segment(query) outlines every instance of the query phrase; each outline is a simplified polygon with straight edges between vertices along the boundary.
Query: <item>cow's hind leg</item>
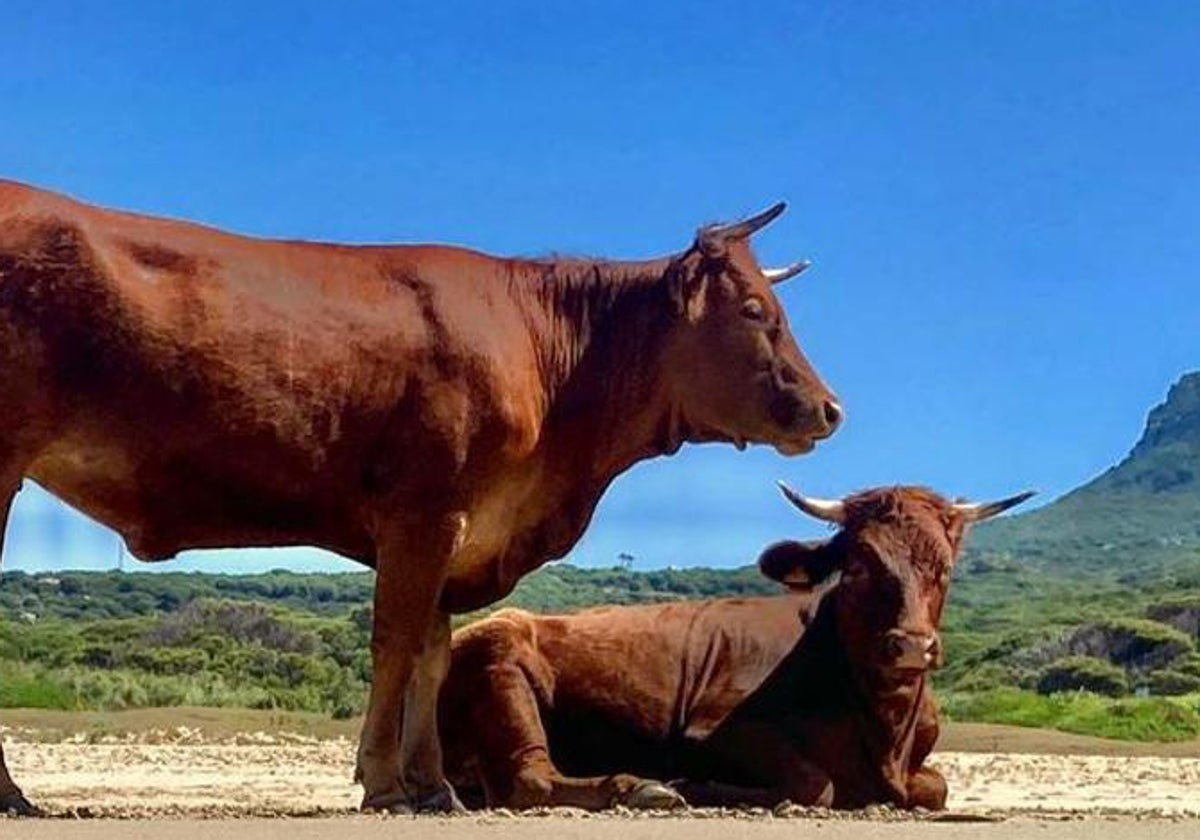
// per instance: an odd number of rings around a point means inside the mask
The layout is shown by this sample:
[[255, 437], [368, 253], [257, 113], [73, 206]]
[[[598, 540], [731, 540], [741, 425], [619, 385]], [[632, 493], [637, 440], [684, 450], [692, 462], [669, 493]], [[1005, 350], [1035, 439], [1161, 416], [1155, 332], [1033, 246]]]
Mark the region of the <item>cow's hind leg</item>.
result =
[[[23, 816], [36, 816], [40, 811], [25, 797], [12, 778], [7, 768], [2, 743], [0, 743], [0, 815], [11, 813]], [[0, 479], [0, 563], [3, 557], [4, 536], [12, 503], [20, 486], [20, 476], [11, 474]]]
[[601, 810], [618, 805], [646, 809], [667, 809], [684, 805], [680, 796], [664, 784], [626, 774], [581, 778], [565, 777], [552, 762], [548, 742], [535, 691], [525, 670], [515, 661], [487, 666], [483, 680], [473, 684], [480, 694], [471, 699], [473, 737], [489, 806], [522, 809], [537, 807], [573, 807], [589, 810]]

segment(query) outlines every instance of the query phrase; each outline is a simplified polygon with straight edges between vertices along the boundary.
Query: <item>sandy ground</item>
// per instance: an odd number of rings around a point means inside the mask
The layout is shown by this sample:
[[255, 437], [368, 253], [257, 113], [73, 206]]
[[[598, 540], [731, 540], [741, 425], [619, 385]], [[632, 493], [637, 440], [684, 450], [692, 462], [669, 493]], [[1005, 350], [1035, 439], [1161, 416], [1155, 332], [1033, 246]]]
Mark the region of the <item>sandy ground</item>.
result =
[[333, 837], [360, 840], [394, 840], [399, 837], [438, 840], [536, 840], [796, 840], [798, 833], [823, 840], [1074, 840], [1182, 840], [1197, 840], [1196, 823], [1137, 822], [1124, 817], [1117, 820], [1044, 823], [1021, 819], [989, 824], [929, 824], [913, 822], [872, 824], [866, 831], [862, 822], [795, 822], [791, 820], [725, 820], [704, 822], [675, 818], [648, 820], [575, 820], [565, 817], [527, 818], [520, 820], [472, 817], [448, 820], [353, 817], [334, 820], [246, 820], [222, 822], [199, 822], [194, 820], [121, 822], [107, 821], [62, 822], [58, 821], [0, 823], [0, 835], [17, 840], [296, 840], [328, 840]]
[[406, 836], [444, 840], [487, 840], [519, 836], [526, 840], [793, 840], [799, 832], [829, 840], [931, 840], [1087, 840], [1200, 840], [1200, 744], [1138, 745], [1008, 727], [950, 726], [933, 761], [948, 777], [952, 797], [948, 815], [908, 814], [879, 808], [849, 815], [786, 807], [775, 812], [696, 810], [670, 814], [620, 813], [593, 815], [564, 810], [518, 815], [496, 810], [456, 818], [371, 816], [356, 813], [360, 790], [351, 782], [356, 722], [333, 722], [314, 716], [196, 710], [152, 710], [145, 712], [61, 716], [5, 712], [0, 732], [13, 771], [28, 791], [56, 820], [0, 820], [0, 839], [15, 840], [324, 840], [334, 835], [369, 840]]
[[[29, 794], [53, 813], [88, 816], [310, 816], [354, 813], [361, 792], [352, 782], [354, 743], [347, 737], [288, 732], [215, 734], [186, 726], [124, 734], [82, 731], [53, 733], [10, 727], [2, 732], [11, 769]], [[953, 732], [946, 738], [949, 749], [935, 754], [933, 762], [946, 775], [951, 793], [950, 810], [961, 815], [1034, 816], [1125, 815], [1144, 818], [1200, 818], [1200, 757], [1193, 755], [1112, 754], [1125, 745], [994, 727]], [[989, 745], [1026, 747], [1022, 752], [962, 751]], [[882, 811], [865, 815], [874, 819], [912, 818]], [[1040, 754], [1032, 749], [1039, 745], [1075, 754]], [[1162, 751], [1196, 752], [1176, 745]], [[821, 816], [796, 810], [793, 816]]]
[[934, 826], [915, 822], [865, 825], [861, 822], [797, 822], [790, 820], [714, 820], [702, 822], [690, 819], [664, 818], [643, 820], [550, 818], [513, 820], [501, 818], [417, 819], [355, 817], [334, 819], [207, 821], [184, 820], [110, 821], [22, 821], [0, 826], [0, 836], [17, 840], [283, 840], [327, 840], [333, 836], [357, 840], [394, 840], [398, 837], [447, 840], [573, 840], [794, 840], [799, 836], [836, 840], [1098, 840], [1197, 840], [1196, 823], [1139, 822], [1128, 818], [1049, 823], [1018, 819], [992, 824], [941, 824]]

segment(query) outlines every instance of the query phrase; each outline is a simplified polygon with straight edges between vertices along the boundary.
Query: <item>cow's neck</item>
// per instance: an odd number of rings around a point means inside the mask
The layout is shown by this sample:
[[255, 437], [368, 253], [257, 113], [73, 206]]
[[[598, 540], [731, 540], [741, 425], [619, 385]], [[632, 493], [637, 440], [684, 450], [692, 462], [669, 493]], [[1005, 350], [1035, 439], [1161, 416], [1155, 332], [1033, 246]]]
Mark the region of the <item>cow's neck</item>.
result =
[[674, 451], [692, 436], [664, 381], [661, 355], [676, 318], [664, 279], [671, 258], [644, 262], [557, 261], [538, 264], [535, 297], [538, 303], [532, 322], [538, 337], [539, 366], [545, 395], [543, 436], [554, 446], [561, 440], [598, 480], [610, 479], [639, 460]]
[[899, 685], [876, 685], [862, 689], [867, 692], [867, 701], [873, 712], [865, 721], [864, 736], [883, 773], [884, 780], [902, 800], [906, 794], [908, 773], [911, 765], [911, 756], [924, 695], [927, 690], [927, 679], [922, 676], [915, 680]]
[[856, 717], [863, 746], [869, 754], [870, 766], [881, 768], [884, 782], [900, 797], [905, 796], [905, 784], [922, 703], [928, 687], [926, 677], [900, 682], [887, 680], [859, 663], [852, 662], [846, 655], [846, 644], [837, 633], [835, 616], [837, 593], [826, 601], [818, 617], [820, 628], [814, 635], [814, 642], [824, 648], [828, 656], [837, 658], [840, 663], [842, 691], [850, 693], [846, 705], [857, 710]]

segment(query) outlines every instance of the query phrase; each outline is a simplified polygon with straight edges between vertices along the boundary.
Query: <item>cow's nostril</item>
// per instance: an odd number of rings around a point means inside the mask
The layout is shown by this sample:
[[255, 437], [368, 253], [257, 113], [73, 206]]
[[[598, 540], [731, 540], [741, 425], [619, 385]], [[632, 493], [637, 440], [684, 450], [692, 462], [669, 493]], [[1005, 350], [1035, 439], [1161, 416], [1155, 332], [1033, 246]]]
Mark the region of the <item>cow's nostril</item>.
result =
[[838, 403], [832, 400], [827, 400], [824, 404], [824, 418], [827, 425], [831, 431], [840, 425], [843, 415], [842, 409]]

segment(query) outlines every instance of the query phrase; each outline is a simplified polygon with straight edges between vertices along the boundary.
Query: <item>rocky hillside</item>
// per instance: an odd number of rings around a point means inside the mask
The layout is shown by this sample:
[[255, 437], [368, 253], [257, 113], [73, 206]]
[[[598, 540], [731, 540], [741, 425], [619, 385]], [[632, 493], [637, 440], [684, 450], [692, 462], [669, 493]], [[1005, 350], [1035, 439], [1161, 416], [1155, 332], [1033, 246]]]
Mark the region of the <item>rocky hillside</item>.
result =
[[1176, 695], [1200, 691], [1200, 434], [1200, 372], [1186, 374], [1171, 388], [1165, 401], [1150, 411], [1142, 436], [1120, 463], [1044, 508], [983, 525], [974, 533], [967, 558], [960, 566], [946, 619], [955, 654], [943, 682], [961, 689], [976, 690], [997, 685], [1013, 685], [1046, 693], [1077, 688], [1117, 695], [1133, 691]]
[[1157, 576], [1200, 566], [1200, 371], [1184, 375], [1170, 390], [1166, 400], [1150, 411], [1143, 434], [1126, 458], [1103, 474], [1040, 510], [989, 524], [977, 530], [972, 543], [977, 552], [1019, 556], [1036, 567], [1053, 565], [1072, 576], [1084, 565], [1093, 573], [1111, 572], [1123, 567], [1128, 571], [1131, 559], [1142, 572]]

